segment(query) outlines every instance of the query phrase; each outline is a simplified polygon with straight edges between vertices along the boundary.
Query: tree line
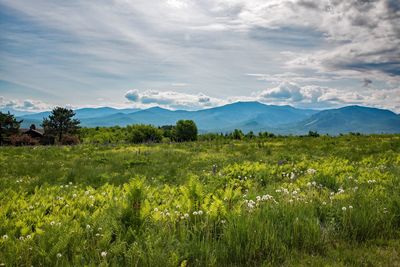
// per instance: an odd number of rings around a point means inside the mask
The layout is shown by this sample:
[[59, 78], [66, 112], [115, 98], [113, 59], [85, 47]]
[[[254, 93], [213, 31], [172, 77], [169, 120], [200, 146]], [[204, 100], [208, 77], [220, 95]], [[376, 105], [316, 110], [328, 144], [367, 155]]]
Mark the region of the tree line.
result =
[[[41, 125], [43, 131], [38, 131], [35, 124], [31, 125], [29, 130], [22, 131], [20, 128], [21, 122], [13, 114], [0, 112], [0, 145], [51, 145], [55, 144], [68, 145], [77, 144], [81, 142], [87, 143], [102, 144], [129, 143], [153, 143], [168, 142], [207, 141], [226, 139], [235, 140], [248, 140], [256, 138], [272, 138], [277, 137], [274, 133], [264, 132], [260, 132], [256, 134], [252, 131], [244, 133], [239, 129], [235, 129], [231, 132], [227, 133], [205, 133], [199, 135], [197, 127], [194, 121], [190, 120], [178, 120], [175, 125], [166, 125], [157, 127], [150, 125], [139, 124], [137, 125], [129, 125], [125, 127], [116, 126], [112, 127], [105, 127], [85, 128], [80, 126], [80, 121], [74, 117], [75, 113], [73, 110], [60, 107], [55, 107], [47, 118], [44, 118]], [[315, 131], [309, 131], [307, 137], [320, 137], [319, 133]], [[359, 133], [355, 134], [350, 133], [350, 135], [360, 135]]]
[[40, 144], [49, 145], [56, 144], [69, 145], [76, 144], [83, 140], [95, 143], [115, 143], [119, 142], [136, 143], [157, 143], [162, 141], [167, 138], [171, 141], [180, 142], [193, 141], [197, 140], [198, 134], [198, 130], [196, 124], [191, 120], [181, 120], [177, 121], [176, 125], [171, 125], [159, 127], [155, 127], [151, 125], [130, 125], [126, 127], [90, 128], [82, 128], [78, 119], [74, 118], [75, 114], [73, 110], [60, 107], [55, 107], [47, 118], [44, 118], [41, 125], [43, 132], [39, 131], [33, 123], [28, 130], [23, 131], [19, 128], [23, 120], [18, 120], [13, 114], [0, 112], [0, 145], [35, 145]]

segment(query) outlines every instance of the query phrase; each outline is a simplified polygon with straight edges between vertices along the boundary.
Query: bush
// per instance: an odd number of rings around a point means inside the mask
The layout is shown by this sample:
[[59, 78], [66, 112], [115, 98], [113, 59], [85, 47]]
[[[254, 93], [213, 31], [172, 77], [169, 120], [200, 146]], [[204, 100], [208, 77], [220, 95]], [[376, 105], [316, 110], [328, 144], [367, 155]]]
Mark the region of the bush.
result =
[[38, 145], [40, 141], [26, 134], [22, 134], [24, 135], [12, 135], [10, 138], [10, 143], [15, 146], [36, 145]]
[[133, 125], [127, 127], [128, 135], [127, 141], [129, 142], [136, 143], [157, 143], [161, 142], [163, 136], [161, 130], [157, 128], [150, 125]]
[[193, 141], [197, 140], [198, 129], [194, 121], [192, 120], [179, 120], [176, 124], [176, 137], [177, 141], [181, 142], [188, 141]]
[[79, 138], [77, 136], [69, 135], [64, 135], [61, 140], [61, 144], [64, 145], [75, 145], [80, 143]]

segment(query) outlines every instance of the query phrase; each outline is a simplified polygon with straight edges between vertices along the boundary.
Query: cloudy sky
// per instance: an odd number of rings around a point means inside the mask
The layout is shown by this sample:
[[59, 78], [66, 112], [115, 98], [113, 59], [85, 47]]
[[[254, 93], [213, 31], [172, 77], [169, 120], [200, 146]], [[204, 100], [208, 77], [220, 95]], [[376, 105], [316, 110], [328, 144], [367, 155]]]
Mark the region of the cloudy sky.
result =
[[23, 110], [43, 110], [58, 105], [73, 107], [93, 106], [144, 107], [158, 105], [174, 109], [201, 109], [240, 100], [282, 105], [287, 104], [297, 107], [322, 109], [354, 104], [381, 107], [400, 112], [400, 0], [185, 0], [71, 0], [65, 1], [43, 0], [0, 0], [0, 106]]

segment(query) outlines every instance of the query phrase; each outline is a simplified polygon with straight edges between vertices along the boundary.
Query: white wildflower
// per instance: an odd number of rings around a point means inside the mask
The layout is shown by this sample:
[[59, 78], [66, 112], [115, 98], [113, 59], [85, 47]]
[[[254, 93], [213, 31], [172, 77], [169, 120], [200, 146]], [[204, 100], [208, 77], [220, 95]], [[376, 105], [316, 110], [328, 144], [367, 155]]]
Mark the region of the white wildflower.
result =
[[307, 169], [307, 173], [309, 174], [313, 174], [312, 175], [316, 173], [316, 170], [312, 168], [308, 168], [310, 169]]
[[346, 211], [348, 209], [346, 207], [342, 207], [342, 211]]
[[2, 236], [3, 240], [7, 240], [9, 238], [8, 235], [6, 235], [6, 234]]
[[107, 256], [107, 252], [106, 251], [102, 251], [104, 252], [101, 252], [101, 257], [105, 258]]
[[203, 213], [202, 209], [201, 211], [200, 209], [198, 212], [198, 215], [202, 215]]
[[62, 254], [61, 253], [57, 253], [56, 257], [57, 255], [57, 258], [61, 258], [62, 256]]

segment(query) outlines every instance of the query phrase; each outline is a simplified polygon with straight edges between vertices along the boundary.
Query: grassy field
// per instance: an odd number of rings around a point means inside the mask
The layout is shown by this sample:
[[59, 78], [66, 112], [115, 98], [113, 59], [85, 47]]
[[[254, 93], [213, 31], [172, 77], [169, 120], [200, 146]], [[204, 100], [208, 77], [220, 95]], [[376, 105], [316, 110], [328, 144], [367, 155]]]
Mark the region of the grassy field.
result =
[[400, 135], [387, 136], [349, 136], [309, 138], [289, 137], [260, 140], [199, 142], [175, 144], [98, 146], [84, 145], [69, 147], [0, 147], [0, 264], [9, 266], [239, 266], [400, 266]]

